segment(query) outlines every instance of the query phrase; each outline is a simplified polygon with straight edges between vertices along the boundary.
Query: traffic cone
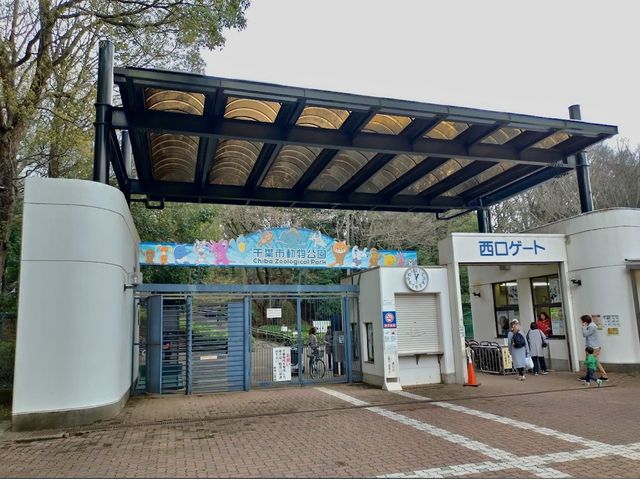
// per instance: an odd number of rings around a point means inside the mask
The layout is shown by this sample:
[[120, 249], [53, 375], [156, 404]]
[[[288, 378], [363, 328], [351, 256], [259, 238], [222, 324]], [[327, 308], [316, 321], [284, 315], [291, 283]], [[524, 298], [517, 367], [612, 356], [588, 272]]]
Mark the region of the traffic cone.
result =
[[478, 383], [476, 377], [473, 363], [471, 359], [471, 356], [468, 356], [467, 366], [468, 382], [463, 385], [465, 386], [469, 386], [476, 387], [480, 386], [480, 383]]

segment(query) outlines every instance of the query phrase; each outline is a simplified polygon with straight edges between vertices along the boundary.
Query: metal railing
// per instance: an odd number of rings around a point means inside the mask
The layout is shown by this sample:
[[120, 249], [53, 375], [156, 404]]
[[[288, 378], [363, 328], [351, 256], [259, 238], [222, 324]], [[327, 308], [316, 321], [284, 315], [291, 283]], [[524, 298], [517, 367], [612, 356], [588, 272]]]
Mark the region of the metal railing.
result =
[[477, 371], [495, 374], [513, 374], [517, 371], [512, 367], [511, 357], [507, 347], [494, 342], [484, 341], [480, 342], [473, 340], [467, 341], [467, 347], [470, 348], [474, 365]]

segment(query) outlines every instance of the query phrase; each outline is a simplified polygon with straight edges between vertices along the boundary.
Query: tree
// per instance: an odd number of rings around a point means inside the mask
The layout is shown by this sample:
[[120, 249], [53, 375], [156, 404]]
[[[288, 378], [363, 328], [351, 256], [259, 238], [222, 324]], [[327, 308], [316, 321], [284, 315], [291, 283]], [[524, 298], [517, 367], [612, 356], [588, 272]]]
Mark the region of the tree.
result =
[[[203, 67], [199, 52], [201, 48], [213, 49], [224, 45], [223, 28], [243, 28], [245, 24], [244, 12], [249, 0], [135, 0], [114, 0], [106, 2], [98, 0], [0, 0], [0, 273], [3, 280], [7, 250], [10, 243], [11, 227], [20, 185], [20, 175], [36, 170], [59, 175], [69, 157], [65, 150], [64, 131], [58, 126], [72, 121], [73, 109], [68, 107], [71, 102], [85, 105], [92, 94], [97, 40], [102, 37], [111, 37], [116, 45], [117, 62], [127, 58], [136, 60], [124, 63], [145, 66], [152, 64], [168, 67]], [[62, 133], [60, 141], [43, 142], [42, 120], [46, 123], [44, 131]], [[25, 141], [28, 136], [32, 149], [25, 155]]]
[[[575, 171], [545, 183], [492, 207], [492, 223], [496, 232], [520, 232], [539, 226], [580, 214], [580, 204]], [[618, 207], [640, 208], [640, 146], [633, 151], [624, 139], [613, 146], [606, 144], [599, 144], [587, 150], [587, 157], [590, 163], [590, 177], [595, 209]]]

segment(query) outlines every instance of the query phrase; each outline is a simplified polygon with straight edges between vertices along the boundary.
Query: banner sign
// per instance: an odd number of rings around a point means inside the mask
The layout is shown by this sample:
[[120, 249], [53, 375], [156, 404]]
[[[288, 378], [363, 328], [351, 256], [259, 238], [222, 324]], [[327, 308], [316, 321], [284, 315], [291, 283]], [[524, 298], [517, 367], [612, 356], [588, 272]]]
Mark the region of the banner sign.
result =
[[225, 239], [217, 241], [197, 241], [191, 244], [141, 242], [139, 248], [139, 261], [141, 265], [194, 266], [284, 267], [291, 268], [336, 268], [365, 269], [380, 266], [408, 266], [417, 265], [417, 251], [384, 250], [347, 245], [345, 241], [339, 241], [317, 231], [301, 228], [291, 228], [283, 227], [258, 231], [229, 240]]

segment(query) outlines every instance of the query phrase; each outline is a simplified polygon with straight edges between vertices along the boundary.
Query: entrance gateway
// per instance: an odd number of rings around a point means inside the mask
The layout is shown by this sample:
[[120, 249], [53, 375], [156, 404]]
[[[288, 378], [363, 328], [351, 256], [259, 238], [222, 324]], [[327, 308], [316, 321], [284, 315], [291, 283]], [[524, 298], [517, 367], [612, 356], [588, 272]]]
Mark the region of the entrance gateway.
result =
[[[135, 283], [139, 280], [138, 235], [128, 207], [136, 200], [160, 209], [167, 201], [184, 202], [434, 213], [443, 220], [465, 212], [477, 212], [480, 231], [487, 232], [487, 208], [549, 179], [576, 171], [583, 212], [591, 210], [587, 164], [581, 151], [618, 133], [617, 127], [580, 121], [578, 108], [572, 108], [568, 120], [363, 96], [147, 69], [113, 68], [113, 45], [101, 41], [100, 51], [93, 184], [76, 180], [30, 179], [25, 188], [12, 426], [17, 429], [84, 423], [117, 415], [129, 395], [138, 360], [134, 351]], [[442, 328], [446, 375], [459, 375], [451, 365], [462, 349], [448, 347], [458, 322], [441, 308], [440, 315], [452, 327]], [[382, 350], [372, 327], [374, 364], [363, 362], [363, 378], [381, 376], [375, 356]], [[381, 326], [381, 313], [396, 304], [394, 297], [380, 298], [369, 317], [372, 325]], [[372, 288], [382, 283], [373, 277], [381, 268], [362, 274], [362, 282], [371, 280]], [[117, 84], [122, 107], [112, 105], [113, 84]], [[405, 363], [424, 364], [420, 349]], [[192, 322], [191, 348], [200, 339]], [[119, 190], [108, 186], [111, 167]], [[410, 291], [398, 285], [397, 297]], [[402, 316], [398, 314], [398, 335], [402, 331]], [[402, 286], [402, 273], [392, 281]]]

